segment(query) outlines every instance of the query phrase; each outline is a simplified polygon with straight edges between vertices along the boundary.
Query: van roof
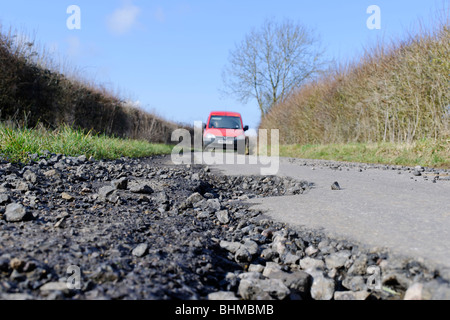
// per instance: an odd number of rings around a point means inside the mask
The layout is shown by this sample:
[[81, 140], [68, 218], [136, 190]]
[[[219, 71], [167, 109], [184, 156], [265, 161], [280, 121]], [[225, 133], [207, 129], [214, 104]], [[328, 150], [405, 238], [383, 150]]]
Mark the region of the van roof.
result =
[[241, 114], [236, 112], [217, 111], [213, 111], [215, 112], [211, 112], [210, 115], [211, 116], [215, 115], [220, 116], [228, 116], [237, 117], [241, 117]]

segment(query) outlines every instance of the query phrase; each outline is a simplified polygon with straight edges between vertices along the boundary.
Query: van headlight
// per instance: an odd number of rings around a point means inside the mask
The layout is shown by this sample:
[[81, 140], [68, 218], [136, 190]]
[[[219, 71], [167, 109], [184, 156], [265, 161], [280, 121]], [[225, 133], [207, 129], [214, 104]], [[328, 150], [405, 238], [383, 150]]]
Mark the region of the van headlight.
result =
[[245, 139], [245, 135], [239, 135], [241, 136], [237, 136], [236, 139], [237, 140], [244, 140]]
[[216, 136], [210, 133], [209, 133], [205, 135], [205, 139], [208, 140], [215, 140]]

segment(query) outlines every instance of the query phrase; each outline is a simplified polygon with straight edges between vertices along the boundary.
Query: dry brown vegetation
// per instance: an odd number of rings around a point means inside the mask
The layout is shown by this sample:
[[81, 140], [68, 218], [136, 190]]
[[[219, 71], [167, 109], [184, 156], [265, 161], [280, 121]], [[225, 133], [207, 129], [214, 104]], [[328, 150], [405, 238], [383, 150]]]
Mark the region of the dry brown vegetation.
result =
[[299, 88], [285, 101], [275, 106], [262, 121], [260, 127], [266, 129], [276, 128], [280, 130], [281, 144], [320, 144], [362, 142], [383, 142], [408, 143], [425, 139], [444, 141], [450, 142], [450, 66], [450, 26], [448, 15], [434, 30], [423, 30], [414, 35], [410, 35], [407, 39], [387, 45], [380, 45], [365, 52], [361, 59], [346, 66], [342, 66], [329, 71], [319, 79]]
[[63, 125], [68, 125], [74, 128], [90, 130], [95, 133], [100, 133], [123, 138], [138, 139], [161, 143], [170, 143], [171, 134], [179, 125], [165, 120], [157, 116], [126, 104], [124, 100], [102, 87], [76, 77], [64, 75], [54, 65], [49, 57], [32, 42], [21, 39], [11, 31], [7, 33], [0, 33], [0, 120], [12, 120], [30, 127], [35, 127], [38, 123], [52, 129], [56, 129]]

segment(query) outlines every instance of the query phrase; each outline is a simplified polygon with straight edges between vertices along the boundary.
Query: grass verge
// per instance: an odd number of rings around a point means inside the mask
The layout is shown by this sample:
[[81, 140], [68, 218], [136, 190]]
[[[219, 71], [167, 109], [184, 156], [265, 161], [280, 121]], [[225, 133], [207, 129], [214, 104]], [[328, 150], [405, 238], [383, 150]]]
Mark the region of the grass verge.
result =
[[74, 129], [68, 126], [64, 126], [56, 130], [50, 131], [46, 129], [38, 127], [33, 129], [18, 127], [0, 123], [0, 156], [8, 161], [16, 163], [20, 162], [24, 163], [29, 161], [31, 154], [43, 155], [45, 150], [55, 153], [70, 156], [86, 155], [88, 157], [92, 156], [96, 159], [115, 159], [123, 156], [133, 158], [144, 157], [153, 155], [170, 154], [172, 150], [173, 146], [162, 144], [154, 144], [146, 141], [115, 138], [104, 135], [95, 135], [90, 132]]
[[391, 143], [387, 142], [381, 143], [360, 143], [338, 144], [312, 145], [280, 145], [280, 156], [309, 159], [318, 159], [351, 162], [413, 166], [419, 165], [427, 167], [450, 169], [450, 141], [445, 140], [435, 141], [431, 139], [416, 141], [412, 143]]

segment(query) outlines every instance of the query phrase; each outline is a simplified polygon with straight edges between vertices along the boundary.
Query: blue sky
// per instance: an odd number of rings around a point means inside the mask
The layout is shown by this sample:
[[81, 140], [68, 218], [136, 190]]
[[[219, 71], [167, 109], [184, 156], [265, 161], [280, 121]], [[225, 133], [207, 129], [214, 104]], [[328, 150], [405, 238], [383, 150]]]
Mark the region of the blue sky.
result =
[[[23, 33], [36, 35], [36, 40], [48, 49], [56, 59], [62, 59], [71, 66], [76, 67], [85, 78], [94, 81], [118, 92], [125, 98], [140, 102], [143, 109], [152, 111], [169, 120], [189, 123], [206, 120], [208, 113], [213, 110], [241, 111], [245, 123], [254, 129], [260, 121], [260, 114], [255, 100], [244, 105], [230, 97], [224, 98], [219, 91], [222, 87], [222, 71], [227, 62], [230, 50], [254, 27], [260, 26], [266, 18], [282, 19], [287, 18], [297, 21], [317, 31], [328, 60], [350, 61], [378, 39], [398, 38], [417, 24], [418, 19], [423, 19], [426, 25], [435, 10], [449, 4], [449, 0], [276, 0], [170, 0], [160, 1], [138, 0], [15, 0], [0, 2], [0, 23], [5, 31], [11, 26]], [[81, 10], [81, 30], [68, 30], [66, 22], [70, 15], [66, 12], [69, 5], [77, 5]], [[366, 12], [369, 5], [377, 5], [381, 10], [381, 30], [368, 30], [366, 23], [370, 15]]]

